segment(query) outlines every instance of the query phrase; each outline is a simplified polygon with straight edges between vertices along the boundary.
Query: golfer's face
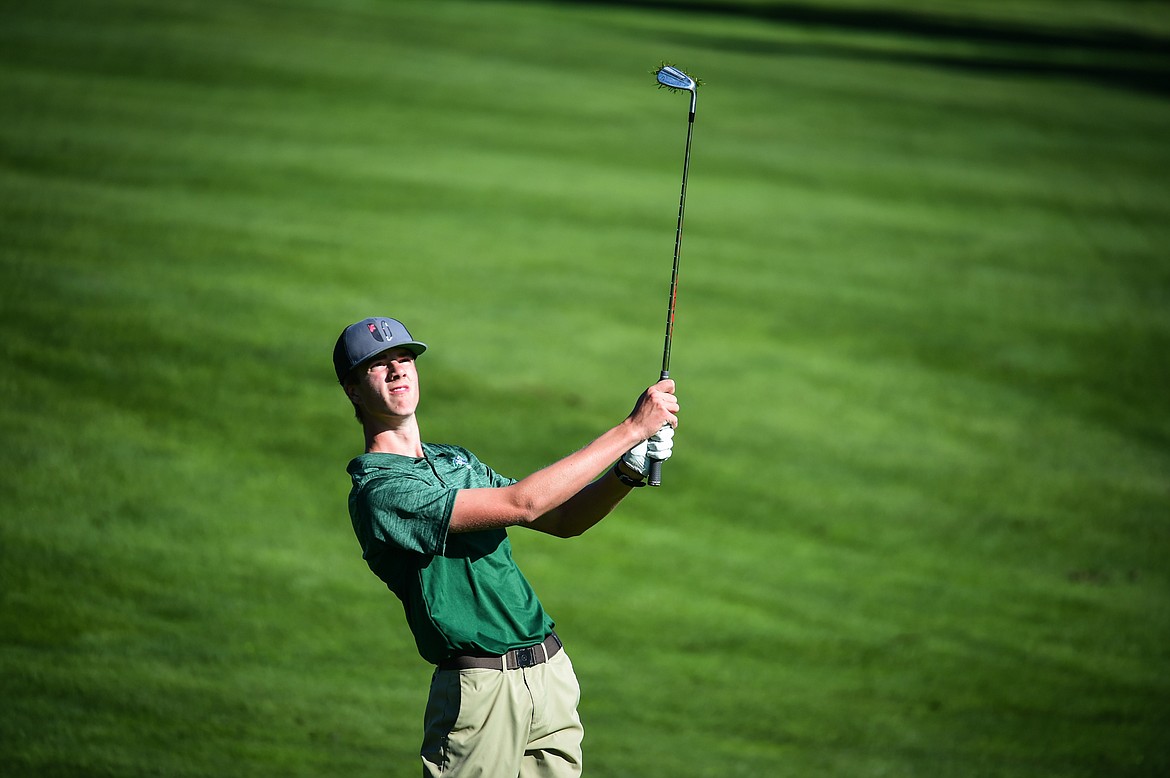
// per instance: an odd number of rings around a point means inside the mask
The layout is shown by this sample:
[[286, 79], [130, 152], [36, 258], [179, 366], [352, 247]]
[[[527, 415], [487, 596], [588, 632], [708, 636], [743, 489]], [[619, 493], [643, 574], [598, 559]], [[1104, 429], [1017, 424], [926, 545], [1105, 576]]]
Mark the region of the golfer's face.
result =
[[364, 380], [359, 382], [358, 391], [363, 408], [376, 415], [408, 416], [414, 413], [419, 401], [419, 387], [414, 353], [406, 349], [398, 348], [387, 351], [366, 363]]

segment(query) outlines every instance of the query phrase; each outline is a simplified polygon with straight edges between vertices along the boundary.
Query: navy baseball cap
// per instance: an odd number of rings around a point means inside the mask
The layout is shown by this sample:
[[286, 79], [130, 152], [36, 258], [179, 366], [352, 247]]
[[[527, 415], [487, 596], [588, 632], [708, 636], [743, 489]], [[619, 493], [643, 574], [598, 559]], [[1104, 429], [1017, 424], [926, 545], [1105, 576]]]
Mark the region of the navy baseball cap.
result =
[[396, 319], [381, 317], [371, 317], [355, 323], [347, 327], [340, 335], [335, 346], [333, 356], [335, 371], [339, 382], [344, 383], [346, 377], [355, 366], [385, 351], [396, 348], [410, 349], [417, 357], [427, 349], [426, 344], [414, 341], [405, 326]]

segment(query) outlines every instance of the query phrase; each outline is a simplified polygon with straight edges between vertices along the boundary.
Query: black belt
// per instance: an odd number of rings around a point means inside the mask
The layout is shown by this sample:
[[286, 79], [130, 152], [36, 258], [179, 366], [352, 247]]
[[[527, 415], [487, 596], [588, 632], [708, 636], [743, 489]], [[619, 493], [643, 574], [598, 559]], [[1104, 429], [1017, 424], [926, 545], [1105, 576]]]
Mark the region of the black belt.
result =
[[548, 661], [561, 650], [562, 644], [554, 631], [541, 643], [529, 647], [514, 649], [503, 655], [483, 656], [462, 655], [445, 660], [438, 665], [439, 670], [487, 669], [510, 670], [542, 664]]

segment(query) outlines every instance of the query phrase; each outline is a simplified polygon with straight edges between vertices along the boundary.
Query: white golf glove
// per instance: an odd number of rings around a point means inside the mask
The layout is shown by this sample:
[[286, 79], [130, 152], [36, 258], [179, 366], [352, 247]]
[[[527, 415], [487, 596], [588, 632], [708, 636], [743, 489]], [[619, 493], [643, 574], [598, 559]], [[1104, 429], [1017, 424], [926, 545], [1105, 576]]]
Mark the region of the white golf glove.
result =
[[644, 477], [648, 474], [648, 459], [654, 459], [662, 461], [668, 460], [672, 453], [674, 428], [667, 424], [653, 436], [630, 449], [621, 459], [624, 464]]

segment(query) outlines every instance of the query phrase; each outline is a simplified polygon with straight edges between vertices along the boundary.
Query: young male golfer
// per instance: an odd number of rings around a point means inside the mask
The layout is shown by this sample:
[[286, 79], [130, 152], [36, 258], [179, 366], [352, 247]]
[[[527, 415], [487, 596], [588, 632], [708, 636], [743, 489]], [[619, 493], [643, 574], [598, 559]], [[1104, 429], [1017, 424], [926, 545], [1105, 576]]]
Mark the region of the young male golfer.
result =
[[581, 449], [519, 481], [499, 475], [462, 447], [422, 442], [417, 416], [421, 388], [415, 359], [427, 349], [398, 320], [379, 317], [358, 322], [344, 329], [334, 348], [335, 372], [363, 427], [366, 451], [347, 465], [352, 482], [348, 511], [368, 566], [401, 600], [420, 655], [436, 666], [426, 707], [422, 750], [423, 776], [575, 776], [581, 773], [582, 726], [577, 711], [579, 688], [568, 656], [537, 596], [513, 561], [506, 528], [519, 525], [561, 537], [578, 536], [606, 516], [646, 476], [647, 458], [668, 459], [679, 409], [672, 380], [662, 380], [642, 393], [628, 417]]

